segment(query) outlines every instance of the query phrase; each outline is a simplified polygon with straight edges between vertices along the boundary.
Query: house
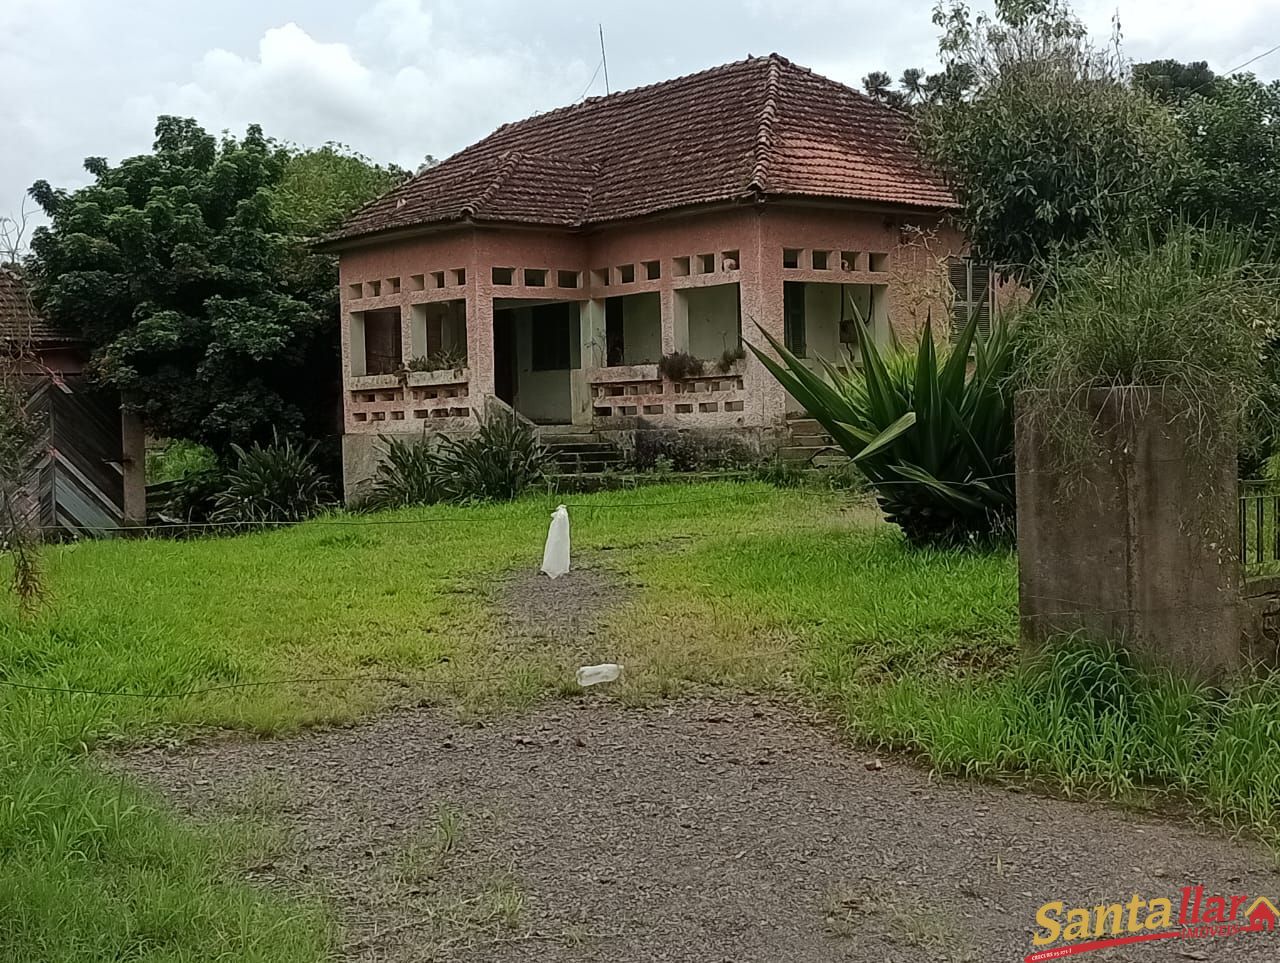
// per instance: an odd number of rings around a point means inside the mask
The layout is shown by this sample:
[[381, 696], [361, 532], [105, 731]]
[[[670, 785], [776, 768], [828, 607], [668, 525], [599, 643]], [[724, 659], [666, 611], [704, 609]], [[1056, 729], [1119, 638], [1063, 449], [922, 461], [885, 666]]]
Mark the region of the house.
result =
[[41, 434], [25, 487], [31, 498], [32, 514], [47, 534], [98, 534], [145, 521], [145, 464], [144, 433], [137, 416], [123, 411], [119, 396], [94, 385], [85, 375], [88, 354], [85, 345], [72, 333], [58, 329], [34, 309], [22, 276], [14, 269], [0, 266], [0, 349], [28, 395], [27, 405], [36, 412]]
[[1247, 928], [1251, 931], [1271, 931], [1275, 929], [1280, 913], [1274, 904], [1267, 897], [1258, 897], [1246, 912], [1246, 918], [1249, 924]]
[[[339, 255], [345, 388], [344, 467], [348, 496], [374, 469], [379, 434], [462, 431], [498, 401], [554, 433], [587, 432], [612, 440], [644, 427], [737, 431], [764, 447], [784, 444], [798, 407], [741, 345], [762, 327], [808, 358], [849, 359], [863, 333], [883, 342], [949, 310], [948, 257], [964, 252], [963, 237], [946, 222], [954, 201], [937, 173], [923, 165], [909, 142], [906, 116], [775, 54], [576, 104], [507, 125], [358, 210], [324, 245]], [[662, 358], [682, 351], [704, 362], [675, 372]], [[973, 283], [961, 260], [952, 260], [951, 274]]]

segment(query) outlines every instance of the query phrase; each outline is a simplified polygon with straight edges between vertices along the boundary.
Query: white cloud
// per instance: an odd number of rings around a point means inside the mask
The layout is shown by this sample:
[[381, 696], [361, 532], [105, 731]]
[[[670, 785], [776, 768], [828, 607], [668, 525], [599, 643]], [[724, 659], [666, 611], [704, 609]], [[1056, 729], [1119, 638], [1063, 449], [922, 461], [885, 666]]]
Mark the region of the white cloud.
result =
[[375, 158], [415, 166], [427, 152], [440, 156], [453, 152], [499, 124], [545, 108], [547, 87], [570, 89], [585, 81], [586, 69], [579, 61], [560, 65], [541, 60], [531, 48], [474, 32], [467, 44], [436, 29], [434, 19], [418, 0], [382, 0], [357, 21], [353, 43], [318, 40], [295, 22], [265, 30], [253, 56], [215, 48], [193, 65], [191, 81], [167, 86], [159, 95], [132, 99], [129, 110], [140, 120], [161, 113], [189, 114], [211, 129], [241, 131], [248, 123], [260, 123], [269, 135], [309, 146], [337, 139]]

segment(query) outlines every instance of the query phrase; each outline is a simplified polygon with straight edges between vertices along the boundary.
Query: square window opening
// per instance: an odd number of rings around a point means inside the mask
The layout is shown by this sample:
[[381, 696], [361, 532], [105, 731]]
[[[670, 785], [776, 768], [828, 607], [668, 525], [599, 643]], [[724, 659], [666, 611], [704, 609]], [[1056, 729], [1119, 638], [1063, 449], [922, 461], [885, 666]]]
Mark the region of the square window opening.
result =
[[643, 263], [646, 280], [658, 280], [661, 276], [661, 269], [659, 260], [647, 261]]
[[715, 272], [715, 254], [699, 254], [697, 257], [697, 266], [699, 274], [710, 274]]
[[801, 251], [798, 249], [783, 249], [783, 265], [784, 269], [794, 269], [799, 268]]
[[635, 280], [635, 266], [631, 264], [619, 266], [617, 269], [620, 283], [624, 284], [633, 283]]
[[860, 269], [860, 254], [856, 251], [841, 251], [841, 270], [847, 272], [852, 272]]
[[609, 272], [608, 268], [599, 268], [591, 270], [591, 278], [593, 286], [598, 287], [607, 287], [609, 284]]
[[548, 271], [545, 269], [530, 269], [526, 268], [523, 273], [525, 286], [536, 287], [546, 287]]
[[387, 287], [390, 294], [397, 294], [401, 293], [401, 280], [399, 277], [387, 278]]
[[814, 270], [828, 270], [829, 262], [829, 252], [822, 250], [813, 250], [811, 253], [811, 265]]
[[580, 273], [575, 271], [558, 270], [557, 275], [557, 286], [561, 288], [578, 288], [580, 285]]
[[510, 267], [493, 267], [491, 270], [491, 277], [493, 285], [508, 286], [514, 284], [514, 277], [515, 269]]
[[734, 271], [739, 269], [740, 259], [738, 250], [730, 250], [722, 252], [722, 269], [726, 271]]
[[410, 275], [410, 290], [415, 292], [425, 290], [425, 276], [422, 274]]
[[676, 257], [672, 259], [673, 276], [680, 277], [690, 276], [691, 271], [691, 259], [688, 257]]
[[466, 284], [466, 272], [465, 267], [451, 270], [453, 284], [456, 286], [462, 286]]
[[869, 270], [873, 272], [884, 272], [888, 270], [889, 264], [889, 257], [888, 253], [878, 252], [868, 254], [869, 264]]
[[369, 297], [377, 297], [381, 296], [382, 290], [382, 284], [381, 280], [368, 281], [366, 295]]
[[352, 283], [348, 285], [348, 295], [350, 299], [360, 299], [363, 295], [363, 287], [362, 283]]
[[445, 285], [445, 275], [443, 271], [436, 271], [438, 272], [433, 272], [429, 275], [432, 289], [442, 289]]

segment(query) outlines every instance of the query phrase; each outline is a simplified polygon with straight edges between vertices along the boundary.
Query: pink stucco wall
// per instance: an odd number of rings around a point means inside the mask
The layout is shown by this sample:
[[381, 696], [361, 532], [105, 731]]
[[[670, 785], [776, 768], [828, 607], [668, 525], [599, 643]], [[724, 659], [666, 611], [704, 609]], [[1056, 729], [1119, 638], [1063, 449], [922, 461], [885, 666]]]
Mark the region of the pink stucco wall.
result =
[[[758, 207], [735, 207], [660, 218], [584, 232], [466, 226], [426, 235], [351, 248], [340, 253], [346, 428], [347, 433], [380, 433], [454, 427], [481, 411], [484, 398], [494, 392], [493, 302], [495, 298], [573, 300], [581, 302], [581, 367], [571, 372], [574, 423], [619, 426], [620, 414], [670, 426], [767, 428], [780, 426], [786, 412], [785, 394], [753, 357], [686, 385], [671, 385], [657, 376], [656, 365], [604, 368], [604, 298], [656, 290], [661, 304], [663, 352], [683, 349], [676, 292], [707, 285], [738, 283], [744, 338], [758, 341], [755, 324], [782, 338], [784, 280], [877, 285], [887, 291], [886, 318], [900, 336], [914, 338], [927, 315], [945, 318], [945, 256], [964, 251], [964, 238], [933, 215], [772, 202]], [[406, 361], [411, 350], [413, 305], [443, 299], [466, 300], [468, 369], [362, 379], [351, 375], [353, 313], [383, 308], [400, 309]], [[546, 287], [522, 285], [525, 268], [547, 270]], [[494, 268], [516, 268], [515, 285], [494, 285]], [[799, 267], [784, 268], [783, 249], [801, 251]], [[815, 269], [810, 251], [828, 251], [828, 269]], [[855, 271], [841, 270], [842, 252], [858, 252]], [[618, 268], [633, 264], [635, 280], [621, 284]], [[661, 277], [647, 280], [644, 263], [657, 261]], [[560, 271], [575, 275], [577, 287], [559, 287]], [[690, 275], [677, 277], [677, 259], [690, 259]], [[711, 255], [709, 273], [699, 273], [700, 255]], [[870, 271], [869, 253], [884, 256]], [[726, 261], [725, 252], [736, 252], [736, 266]]]

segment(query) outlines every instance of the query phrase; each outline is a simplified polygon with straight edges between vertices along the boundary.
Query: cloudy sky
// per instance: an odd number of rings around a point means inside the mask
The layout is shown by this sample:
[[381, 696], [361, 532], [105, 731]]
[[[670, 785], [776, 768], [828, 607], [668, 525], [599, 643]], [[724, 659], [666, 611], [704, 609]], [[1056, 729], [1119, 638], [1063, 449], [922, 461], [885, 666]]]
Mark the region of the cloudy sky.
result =
[[[870, 69], [933, 65], [936, 33], [929, 16], [932, 0], [721, 0], [582, 3], [561, 0], [0, 0], [0, 73], [8, 88], [0, 99], [0, 214], [15, 213], [28, 186], [39, 177], [69, 188], [85, 183], [82, 158], [100, 154], [114, 160], [148, 149], [157, 113], [192, 115], [209, 129], [238, 131], [256, 121], [272, 136], [306, 145], [341, 141], [378, 160], [414, 166], [428, 153], [443, 158], [501, 124], [603, 91], [596, 23], [604, 23], [612, 90], [641, 85], [753, 54], [775, 51], [853, 86]], [[1218, 71], [1234, 67], [1280, 42], [1280, 0], [1077, 0], [1076, 8], [1098, 36], [1105, 36], [1117, 8], [1131, 58], [1205, 59]], [[1261, 77], [1280, 77], [1279, 51], [1251, 66]]]

